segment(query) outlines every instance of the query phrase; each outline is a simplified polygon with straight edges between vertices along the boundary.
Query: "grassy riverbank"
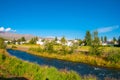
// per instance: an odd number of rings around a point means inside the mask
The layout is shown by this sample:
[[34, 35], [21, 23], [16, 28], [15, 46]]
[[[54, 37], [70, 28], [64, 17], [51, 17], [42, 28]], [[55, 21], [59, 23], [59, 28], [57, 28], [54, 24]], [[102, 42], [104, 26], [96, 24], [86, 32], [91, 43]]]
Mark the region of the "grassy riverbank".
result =
[[[38, 46], [33, 45], [31, 50], [28, 49], [31, 48], [31, 45], [27, 46], [29, 45], [20, 45], [22, 46], [17, 46], [17, 47], [16, 49], [25, 51], [30, 53], [36, 55], [44, 57], [53, 58], [64, 60], [76, 62], [80, 62], [96, 66], [111, 68], [113, 68], [120, 69], [120, 62], [119, 58], [120, 60], [119, 56], [120, 48], [110, 47], [102, 47], [104, 48], [103, 51], [104, 53], [100, 56], [87, 55], [79, 52], [80, 53], [75, 53], [63, 55], [59, 54], [45, 52], [41, 52], [37, 51], [38, 47]], [[82, 48], [77, 48], [80, 50], [89, 50], [89, 47], [80, 47]], [[114, 60], [118, 60], [118, 62], [113, 62]], [[107, 55], [109, 58], [108, 53], [110, 56], [110, 60], [108, 57], [107, 59]], [[117, 51], [117, 55], [112, 55], [115, 54], [116, 54], [115, 51], [116, 53]]]
[[96, 80], [95, 76], [94, 78], [90, 76], [86, 77], [87, 76], [82, 77], [77, 74], [76, 72], [72, 71], [68, 71], [64, 69], [62, 70], [57, 70], [57, 69], [53, 67], [49, 67], [44, 65], [40, 66], [36, 64], [27, 62], [25, 61], [21, 61], [23, 60], [18, 59], [15, 57], [10, 56], [5, 50], [0, 49], [0, 79], [3, 79], [8, 80], [8, 79], [12, 80], [16, 79], [14, 80], [18, 79], [29, 80]]

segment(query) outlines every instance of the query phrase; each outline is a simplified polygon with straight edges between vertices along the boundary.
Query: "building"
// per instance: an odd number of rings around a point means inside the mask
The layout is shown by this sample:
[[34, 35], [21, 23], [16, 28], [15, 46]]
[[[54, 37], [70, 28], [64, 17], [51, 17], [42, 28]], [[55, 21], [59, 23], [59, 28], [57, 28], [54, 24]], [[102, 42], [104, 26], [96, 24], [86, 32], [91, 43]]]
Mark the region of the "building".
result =
[[36, 41], [36, 44], [40, 45], [44, 45], [44, 41], [43, 43], [42, 39], [38, 39], [38, 41]]

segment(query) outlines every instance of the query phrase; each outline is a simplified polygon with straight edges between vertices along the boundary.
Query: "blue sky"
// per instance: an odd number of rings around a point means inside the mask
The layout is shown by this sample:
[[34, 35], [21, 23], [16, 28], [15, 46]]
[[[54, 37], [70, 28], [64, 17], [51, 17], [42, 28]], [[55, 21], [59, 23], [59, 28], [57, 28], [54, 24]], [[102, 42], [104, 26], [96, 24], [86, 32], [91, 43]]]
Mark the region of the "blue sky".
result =
[[106, 36], [110, 39], [115, 36], [117, 39], [119, 35], [120, 36], [120, 11], [120, 1], [118, 0], [0, 0], [0, 29], [1, 31], [4, 27], [4, 30], [8, 31], [6, 29], [13, 31], [17, 30], [16, 31], [16, 33], [27, 34], [31, 34], [43, 37], [53, 36], [57, 36], [59, 37], [64, 36], [70, 39], [73, 39], [78, 38], [83, 39], [85, 35], [86, 30], [90, 30], [91, 32], [95, 30], [98, 30], [99, 34], [99, 36]]

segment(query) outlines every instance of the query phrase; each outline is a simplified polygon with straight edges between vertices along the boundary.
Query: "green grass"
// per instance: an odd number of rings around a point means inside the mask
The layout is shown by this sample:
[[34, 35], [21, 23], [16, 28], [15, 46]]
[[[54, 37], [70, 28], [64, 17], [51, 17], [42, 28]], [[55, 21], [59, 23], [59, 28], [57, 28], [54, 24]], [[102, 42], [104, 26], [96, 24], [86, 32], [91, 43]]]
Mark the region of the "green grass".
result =
[[4, 50], [0, 50], [0, 77], [2, 77], [6, 78], [10, 76], [20, 77], [24, 77], [30, 80], [45, 80], [49, 79], [47, 80], [96, 80], [95, 76], [94, 78], [89, 77], [86, 79], [86, 76], [85, 78], [83, 77], [82, 77], [75, 72], [74, 71], [58, 70], [57, 69], [53, 67], [43, 66], [39, 66], [38, 64], [26, 62], [16, 58], [17, 57], [13, 57], [7, 54]]

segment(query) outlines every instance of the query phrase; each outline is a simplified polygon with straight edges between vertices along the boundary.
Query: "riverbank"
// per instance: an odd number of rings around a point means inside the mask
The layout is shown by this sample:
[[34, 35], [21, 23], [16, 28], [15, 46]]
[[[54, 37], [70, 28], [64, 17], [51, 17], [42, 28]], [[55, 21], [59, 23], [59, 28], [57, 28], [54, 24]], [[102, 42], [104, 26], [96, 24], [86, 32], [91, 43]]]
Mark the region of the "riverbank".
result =
[[49, 67], [44, 65], [45, 66], [39, 66], [38, 64], [32, 63], [18, 59], [15, 57], [10, 56], [5, 50], [1, 50], [0, 48], [0, 79], [15, 79], [30, 80], [96, 80], [96, 78], [95, 77], [87, 76], [82, 77], [75, 72], [73, 71], [68, 71], [64, 69], [65, 70], [57, 70], [57, 69], [53, 67]]
[[63, 60], [75, 62], [78, 62], [87, 64], [95, 66], [107, 68], [114, 69], [119, 69], [120, 71], [120, 63], [113, 63], [110, 61], [104, 60], [103, 58], [96, 56], [84, 55], [86, 54], [79, 53], [75, 54], [77, 53], [63, 55], [51, 53], [41, 52], [43, 53], [39, 52], [31, 51], [28, 49], [31, 47], [25, 46], [16, 46], [18, 47], [14, 49], [19, 50], [27, 52], [31, 54], [32, 54], [43, 57], [52, 58]]

